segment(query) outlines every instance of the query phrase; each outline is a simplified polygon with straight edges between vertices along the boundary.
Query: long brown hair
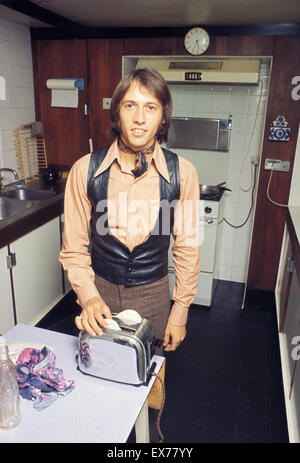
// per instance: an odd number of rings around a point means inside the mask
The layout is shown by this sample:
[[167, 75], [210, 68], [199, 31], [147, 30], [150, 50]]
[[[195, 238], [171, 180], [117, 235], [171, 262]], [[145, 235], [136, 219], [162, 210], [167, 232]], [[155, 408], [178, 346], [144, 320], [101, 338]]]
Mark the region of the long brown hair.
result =
[[133, 81], [137, 81], [157, 98], [162, 103], [163, 111], [162, 120], [156, 135], [159, 143], [166, 142], [168, 137], [168, 132], [172, 114], [172, 98], [167, 84], [163, 77], [155, 70], [147, 68], [143, 68], [131, 72], [124, 76], [116, 88], [113, 94], [110, 109], [110, 114], [112, 130], [113, 135], [118, 137], [121, 133], [119, 113], [121, 101]]

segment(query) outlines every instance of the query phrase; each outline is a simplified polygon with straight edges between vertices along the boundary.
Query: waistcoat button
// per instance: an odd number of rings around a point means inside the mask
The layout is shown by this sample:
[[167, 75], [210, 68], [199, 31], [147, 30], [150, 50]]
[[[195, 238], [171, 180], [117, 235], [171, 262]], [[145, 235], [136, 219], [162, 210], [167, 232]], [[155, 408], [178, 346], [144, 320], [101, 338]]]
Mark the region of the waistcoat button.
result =
[[127, 281], [130, 282], [132, 281], [132, 278], [128, 278]]

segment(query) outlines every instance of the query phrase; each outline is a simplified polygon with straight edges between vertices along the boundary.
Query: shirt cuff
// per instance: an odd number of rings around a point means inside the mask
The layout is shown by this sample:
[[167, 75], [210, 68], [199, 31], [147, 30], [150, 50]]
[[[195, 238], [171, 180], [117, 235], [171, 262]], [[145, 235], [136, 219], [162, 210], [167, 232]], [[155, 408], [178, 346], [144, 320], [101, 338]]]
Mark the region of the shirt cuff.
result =
[[93, 281], [89, 281], [79, 287], [73, 287], [73, 288], [77, 295], [77, 302], [82, 308], [86, 307], [86, 305], [91, 299], [95, 299], [96, 298], [102, 300], [100, 295]]
[[188, 314], [188, 307], [180, 305], [176, 303], [174, 303], [171, 310], [169, 317], [168, 322], [175, 326], [182, 326], [186, 325]]

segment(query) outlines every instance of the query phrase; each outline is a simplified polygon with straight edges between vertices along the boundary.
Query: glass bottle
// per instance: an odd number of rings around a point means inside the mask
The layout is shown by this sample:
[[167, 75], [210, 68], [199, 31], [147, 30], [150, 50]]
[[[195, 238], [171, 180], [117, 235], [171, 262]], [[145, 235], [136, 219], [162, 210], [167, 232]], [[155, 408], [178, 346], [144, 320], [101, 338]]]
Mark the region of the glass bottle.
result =
[[8, 347], [3, 336], [0, 336], [0, 428], [7, 429], [14, 427], [19, 424], [21, 420], [20, 403], [20, 398], [18, 386], [16, 369], [9, 356]]

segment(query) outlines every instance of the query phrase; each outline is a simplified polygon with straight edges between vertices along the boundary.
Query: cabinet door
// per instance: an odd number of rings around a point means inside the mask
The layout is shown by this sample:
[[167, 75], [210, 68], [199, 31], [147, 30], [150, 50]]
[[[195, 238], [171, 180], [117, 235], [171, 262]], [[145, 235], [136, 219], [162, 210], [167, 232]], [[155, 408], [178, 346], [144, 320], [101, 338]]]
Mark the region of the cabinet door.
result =
[[292, 275], [289, 269], [288, 263], [292, 258], [292, 253], [290, 237], [286, 226], [285, 226], [282, 244], [281, 253], [275, 292], [276, 294], [276, 298], [277, 314], [279, 331], [283, 331], [285, 322], [286, 312], [289, 298]]
[[11, 251], [16, 254], [16, 265], [13, 269], [13, 277], [17, 319], [17, 323], [35, 324], [54, 306], [63, 295], [62, 288], [62, 274], [58, 256], [60, 249], [60, 238], [59, 219], [58, 217], [42, 226], [11, 244]]
[[287, 355], [287, 372], [290, 385], [292, 379], [294, 367], [294, 359], [292, 353], [295, 347], [295, 342], [300, 335], [300, 287], [297, 275], [295, 270], [292, 275], [292, 279], [286, 318], [284, 332], [285, 347]]
[[285, 336], [286, 348], [288, 356], [289, 386], [289, 398], [288, 396], [290, 415], [290, 424], [289, 429], [292, 442], [300, 442], [300, 359], [300, 348], [299, 344], [300, 340], [300, 287], [299, 280], [295, 271], [294, 270], [292, 280], [288, 307], [285, 328]]
[[7, 263], [6, 258], [8, 254], [8, 249], [9, 248], [5, 247], [0, 250], [0, 293], [1, 297], [0, 312], [0, 334], [4, 334], [11, 329], [14, 325], [14, 321], [13, 306], [11, 286], [10, 276], [10, 272], [7, 267]]

